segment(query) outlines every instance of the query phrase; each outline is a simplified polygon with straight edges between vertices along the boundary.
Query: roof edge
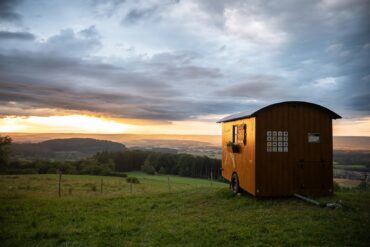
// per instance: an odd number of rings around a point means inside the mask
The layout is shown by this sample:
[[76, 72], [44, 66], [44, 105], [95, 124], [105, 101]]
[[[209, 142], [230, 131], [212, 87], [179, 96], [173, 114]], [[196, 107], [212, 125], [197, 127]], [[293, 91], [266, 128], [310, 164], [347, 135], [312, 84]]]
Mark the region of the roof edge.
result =
[[228, 122], [246, 118], [255, 117], [259, 113], [277, 105], [290, 104], [298, 104], [309, 105], [317, 108], [328, 113], [331, 117], [333, 119], [338, 119], [342, 118], [341, 116], [327, 108], [323, 106], [314, 103], [302, 101], [283, 101], [285, 102], [280, 102], [268, 105], [256, 111], [251, 114], [248, 114], [244, 112], [239, 113], [230, 115], [219, 120], [216, 123]]

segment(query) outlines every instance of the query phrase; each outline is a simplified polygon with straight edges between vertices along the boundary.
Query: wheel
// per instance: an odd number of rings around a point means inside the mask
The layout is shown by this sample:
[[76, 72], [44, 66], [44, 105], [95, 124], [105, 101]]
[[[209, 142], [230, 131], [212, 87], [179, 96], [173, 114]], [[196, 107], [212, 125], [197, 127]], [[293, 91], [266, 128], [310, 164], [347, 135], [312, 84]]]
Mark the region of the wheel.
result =
[[237, 194], [238, 193], [240, 193], [239, 181], [238, 177], [236, 173], [235, 172], [232, 176], [231, 184], [231, 188], [233, 192]]

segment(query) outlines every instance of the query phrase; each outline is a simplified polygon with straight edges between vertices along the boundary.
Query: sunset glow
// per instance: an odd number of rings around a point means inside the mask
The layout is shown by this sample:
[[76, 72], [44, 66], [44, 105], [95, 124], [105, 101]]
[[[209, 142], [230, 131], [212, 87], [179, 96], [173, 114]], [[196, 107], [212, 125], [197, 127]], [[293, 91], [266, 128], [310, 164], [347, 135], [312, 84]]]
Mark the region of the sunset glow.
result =
[[131, 129], [131, 125], [121, 123], [101, 118], [79, 115], [71, 115], [69, 116], [59, 116], [39, 117], [35, 116], [27, 117], [6, 117], [0, 120], [0, 132], [17, 132], [40, 133], [125, 133]]
[[160, 133], [165, 134], [197, 134], [216, 135], [220, 134], [220, 126], [214, 122], [194, 121], [176, 121], [168, 124], [148, 125], [149, 124], [144, 125], [140, 124], [136, 125], [132, 124], [127, 124], [111, 119], [80, 115], [71, 115], [67, 116], [60, 116], [38, 117], [34, 116], [28, 117], [7, 117], [0, 119], [0, 132], [7, 133], [15, 133], [19, 132], [28, 133], [84, 133], [117, 134], [123, 133], [146, 134], [156, 134]]
[[344, 119], [340, 119], [333, 122], [333, 131], [334, 135], [339, 136], [370, 136], [370, 117], [366, 117], [364, 118]]
[[[66, 116], [60, 116], [38, 117], [34, 116], [28, 117], [7, 117], [0, 119], [0, 132], [5, 133], [69, 133], [124, 134], [128, 133], [137, 134], [159, 134], [206, 135], [220, 135], [221, 131], [221, 125], [215, 122], [223, 115], [210, 116], [206, 116], [205, 119], [199, 119], [183, 121], [175, 121], [164, 124], [136, 124], [132, 123], [128, 124], [123, 121], [119, 121], [115, 119], [103, 118], [81, 115], [68, 115]], [[370, 136], [370, 117], [366, 118], [344, 119], [337, 120], [333, 122], [333, 132], [335, 136]]]

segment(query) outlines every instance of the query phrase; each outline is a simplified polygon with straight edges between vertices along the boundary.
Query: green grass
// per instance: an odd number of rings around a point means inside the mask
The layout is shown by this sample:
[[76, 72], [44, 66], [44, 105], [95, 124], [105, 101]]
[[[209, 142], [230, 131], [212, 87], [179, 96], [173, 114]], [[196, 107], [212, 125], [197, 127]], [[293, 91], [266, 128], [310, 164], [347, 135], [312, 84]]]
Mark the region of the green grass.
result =
[[[63, 198], [57, 198], [57, 175], [30, 175], [0, 176], [0, 246], [368, 246], [370, 242], [370, 192], [342, 191], [329, 198], [319, 198], [323, 201], [343, 200], [345, 207], [333, 210], [319, 208], [292, 198], [268, 199], [258, 200], [248, 195], [236, 196], [229, 191], [227, 184], [213, 182], [212, 187], [209, 180], [194, 179], [170, 176], [171, 192], [168, 192], [167, 176], [151, 176], [140, 173], [133, 173], [129, 175], [138, 177], [141, 183], [134, 186], [133, 194], [130, 193], [129, 186], [123, 178], [104, 177], [104, 192], [100, 194], [100, 177], [88, 176], [63, 176]], [[97, 191], [90, 189], [95, 182]], [[71, 194], [68, 193], [69, 188], [73, 188]]]
[[[114, 177], [91, 176], [85, 175], [62, 175], [61, 191], [63, 197], [112, 197], [132, 195], [145, 195], [157, 193], [181, 191], [193, 188], [209, 187], [220, 188], [228, 186], [227, 184], [203, 179], [188, 178], [177, 176], [158, 175], [154, 176], [139, 172], [129, 172], [127, 176], [133, 176], [139, 178], [140, 184], [132, 184], [132, 194], [130, 184], [126, 182], [126, 178]], [[14, 197], [19, 198], [28, 197], [54, 197], [58, 195], [58, 181], [59, 175], [55, 174], [49, 174], [45, 175], [18, 175], [0, 176], [0, 198]], [[101, 179], [103, 179], [103, 194], [100, 193], [101, 189]], [[170, 186], [168, 186], [168, 177], [169, 181]]]

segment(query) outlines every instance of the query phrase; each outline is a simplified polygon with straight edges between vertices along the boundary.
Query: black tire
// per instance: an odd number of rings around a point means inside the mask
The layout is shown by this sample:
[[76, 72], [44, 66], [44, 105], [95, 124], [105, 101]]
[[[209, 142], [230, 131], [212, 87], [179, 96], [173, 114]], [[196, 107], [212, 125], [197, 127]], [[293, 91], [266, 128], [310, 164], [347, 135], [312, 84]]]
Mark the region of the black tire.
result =
[[240, 191], [239, 181], [238, 177], [236, 173], [235, 172], [232, 176], [231, 188], [233, 192], [237, 194], [238, 193], [240, 193], [241, 189]]

